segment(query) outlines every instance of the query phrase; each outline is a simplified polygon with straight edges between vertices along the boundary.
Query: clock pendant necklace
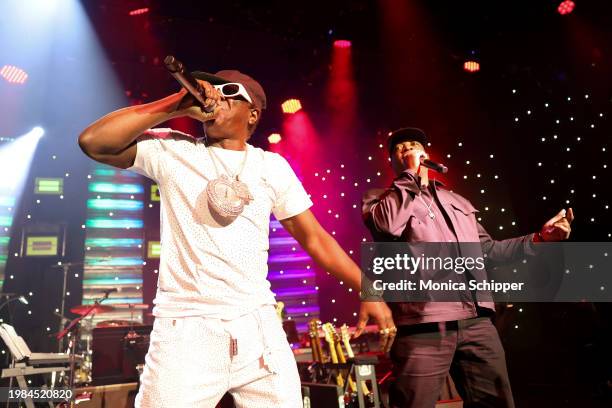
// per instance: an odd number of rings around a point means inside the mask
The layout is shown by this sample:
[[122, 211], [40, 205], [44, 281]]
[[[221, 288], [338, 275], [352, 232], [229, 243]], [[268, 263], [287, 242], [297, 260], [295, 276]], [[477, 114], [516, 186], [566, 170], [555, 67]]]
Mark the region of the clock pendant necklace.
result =
[[[229, 171], [224, 162], [217, 156], [212, 147], [206, 146], [214, 166], [217, 177], [209, 182], [206, 189], [209, 206], [219, 215], [226, 218], [234, 218], [241, 214], [244, 209], [244, 205], [248, 205], [253, 199], [248, 187], [245, 183], [240, 180], [240, 176], [244, 168], [248, 154], [248, 145], [245, 151], [244, 157], [237, 173], [233, 174]], [[226, 173], [220, 175], [217, 165], [218, 160]]]

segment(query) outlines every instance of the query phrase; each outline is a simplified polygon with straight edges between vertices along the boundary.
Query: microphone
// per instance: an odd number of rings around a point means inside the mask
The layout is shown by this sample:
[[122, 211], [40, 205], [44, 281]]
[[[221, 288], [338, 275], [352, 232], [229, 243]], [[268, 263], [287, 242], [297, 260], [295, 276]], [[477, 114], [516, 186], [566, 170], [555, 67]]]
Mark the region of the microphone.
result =
[[7, 305], [12, 302], [17, 301], [25, 305], [29, 304], [28, 300], [23, 296], [18, 294], [8, 293], [2, 293], [3, 297], [7, 299], [1, 304], [0, 305], [0, 310], [1, 310]]
[[186, 71], [184, 65], [173, 56], [169, 55], [164, 59], [164, 63], [167, 69], [170, 73], [179, 83], [183, 87], [192, 95], [206, 113], [211, 113], [214, 109], [214, 104], [206, 107], [205, 104], [206, 97], [204, 89], [192, 75], [190, 72]]
[[27, 299], [24, 296], [17, 293], [3, 292], [5, 293], [0, 293], [0, 297], [8, 298], [12, 298], [18, 300], [22, 303], [26, 305], [30, 304], [29, 303]]
[[420, 158], [420, 162], [423, 166], [441, 173], [447, 173], [448, 171], [448, 167], [447, 167], [441, 163], [438, 163], [425, 158], [426, 157], [422, 156]]

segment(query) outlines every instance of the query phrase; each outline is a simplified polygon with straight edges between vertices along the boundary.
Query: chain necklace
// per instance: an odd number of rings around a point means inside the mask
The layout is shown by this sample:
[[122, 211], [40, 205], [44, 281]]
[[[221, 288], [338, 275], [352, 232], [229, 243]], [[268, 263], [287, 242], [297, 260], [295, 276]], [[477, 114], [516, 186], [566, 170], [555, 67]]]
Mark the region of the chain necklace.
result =
[[428, 212], [429, 217], [433, 220], [435, 218], [435, 214], [432, 209], [434, 202], [433, 196], [431, 199], [431, 203], [429, 204], [428, 205], [424, 199], [423, 199], [421, 194], [420, 193], [418, 197], [419, 197], [426, 208]]
[[[212, 147], [208, 146], [207, 149], [214, 166], [217, 177], [209, 182], [206, 189], [209, 205], [219, 215], [226, 218], [234, 218], [241, 214], [244, 209], [244, 205], [248, 205], [253, 199], [248, 187], [245, 183], [240, 180], [240, 176], [245, 166], [248, 155], [248, 145], [245, 151], [244, 157], [237, 173], [233, 174], [228, 169], [224, 162], [217, 156]], [[220, 162], [225, 172], [226, 173], [220, 174], [216, 161]]]
[[219, 174], [216, 161], [220, 162], [223, 168], [227, 174], [231, 179], [238, 179], [244, 168], [248, 155], [248, 148], [245, 149], [245, 153], [243, 159], [241, 163], [238, 171], [233, 173], [229, 171], [228, 167], [226, 165], [217, 154], [214, 150], [214, 147], [211, 146], [206, 148], [208, 150], [214, 165], [216, 173]]

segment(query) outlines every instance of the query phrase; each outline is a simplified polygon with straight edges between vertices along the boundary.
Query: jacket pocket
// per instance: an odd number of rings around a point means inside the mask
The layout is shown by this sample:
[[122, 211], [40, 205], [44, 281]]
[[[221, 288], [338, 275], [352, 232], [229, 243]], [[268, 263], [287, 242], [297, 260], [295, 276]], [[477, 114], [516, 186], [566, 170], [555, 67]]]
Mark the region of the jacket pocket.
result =
[[464, 214], [464, 215], [468, 215], [473, 214], [479, 212], [478, 210], [473, 207], [470, 203], [463, 203], [452, 201], [454, 202], [450, 202], [452, 208]]
[[468, 202], [452, 201], [445, 207], [452, 221], [459, 242], [479, 242], [479, 234], [478, 232], [476, 215], [479, 211]]

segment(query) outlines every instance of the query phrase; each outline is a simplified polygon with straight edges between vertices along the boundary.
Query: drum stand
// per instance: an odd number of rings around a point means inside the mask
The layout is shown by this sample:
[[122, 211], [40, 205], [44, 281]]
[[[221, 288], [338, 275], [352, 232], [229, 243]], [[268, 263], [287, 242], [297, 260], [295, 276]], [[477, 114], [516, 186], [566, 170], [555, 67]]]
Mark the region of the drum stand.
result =
[[[106, 293], [102, 298], [95, 300], [93, 304], [81, 315], [74, 319], [63, 329], [55, 336], [61, 344], [62, 340], [66, 336], [68, 339], [68, 349], [70, 357], [70, 372], [67, 386], [71, 389], [74, 389], [75, 378], [76, 352], [76, 347], [79, 335], [80, 322], [94, 311], [102, 302], [108, 298], [109, 293]], [[74, 399], [71, 399], [69, 407], [73, 408], [75, 405]]]

